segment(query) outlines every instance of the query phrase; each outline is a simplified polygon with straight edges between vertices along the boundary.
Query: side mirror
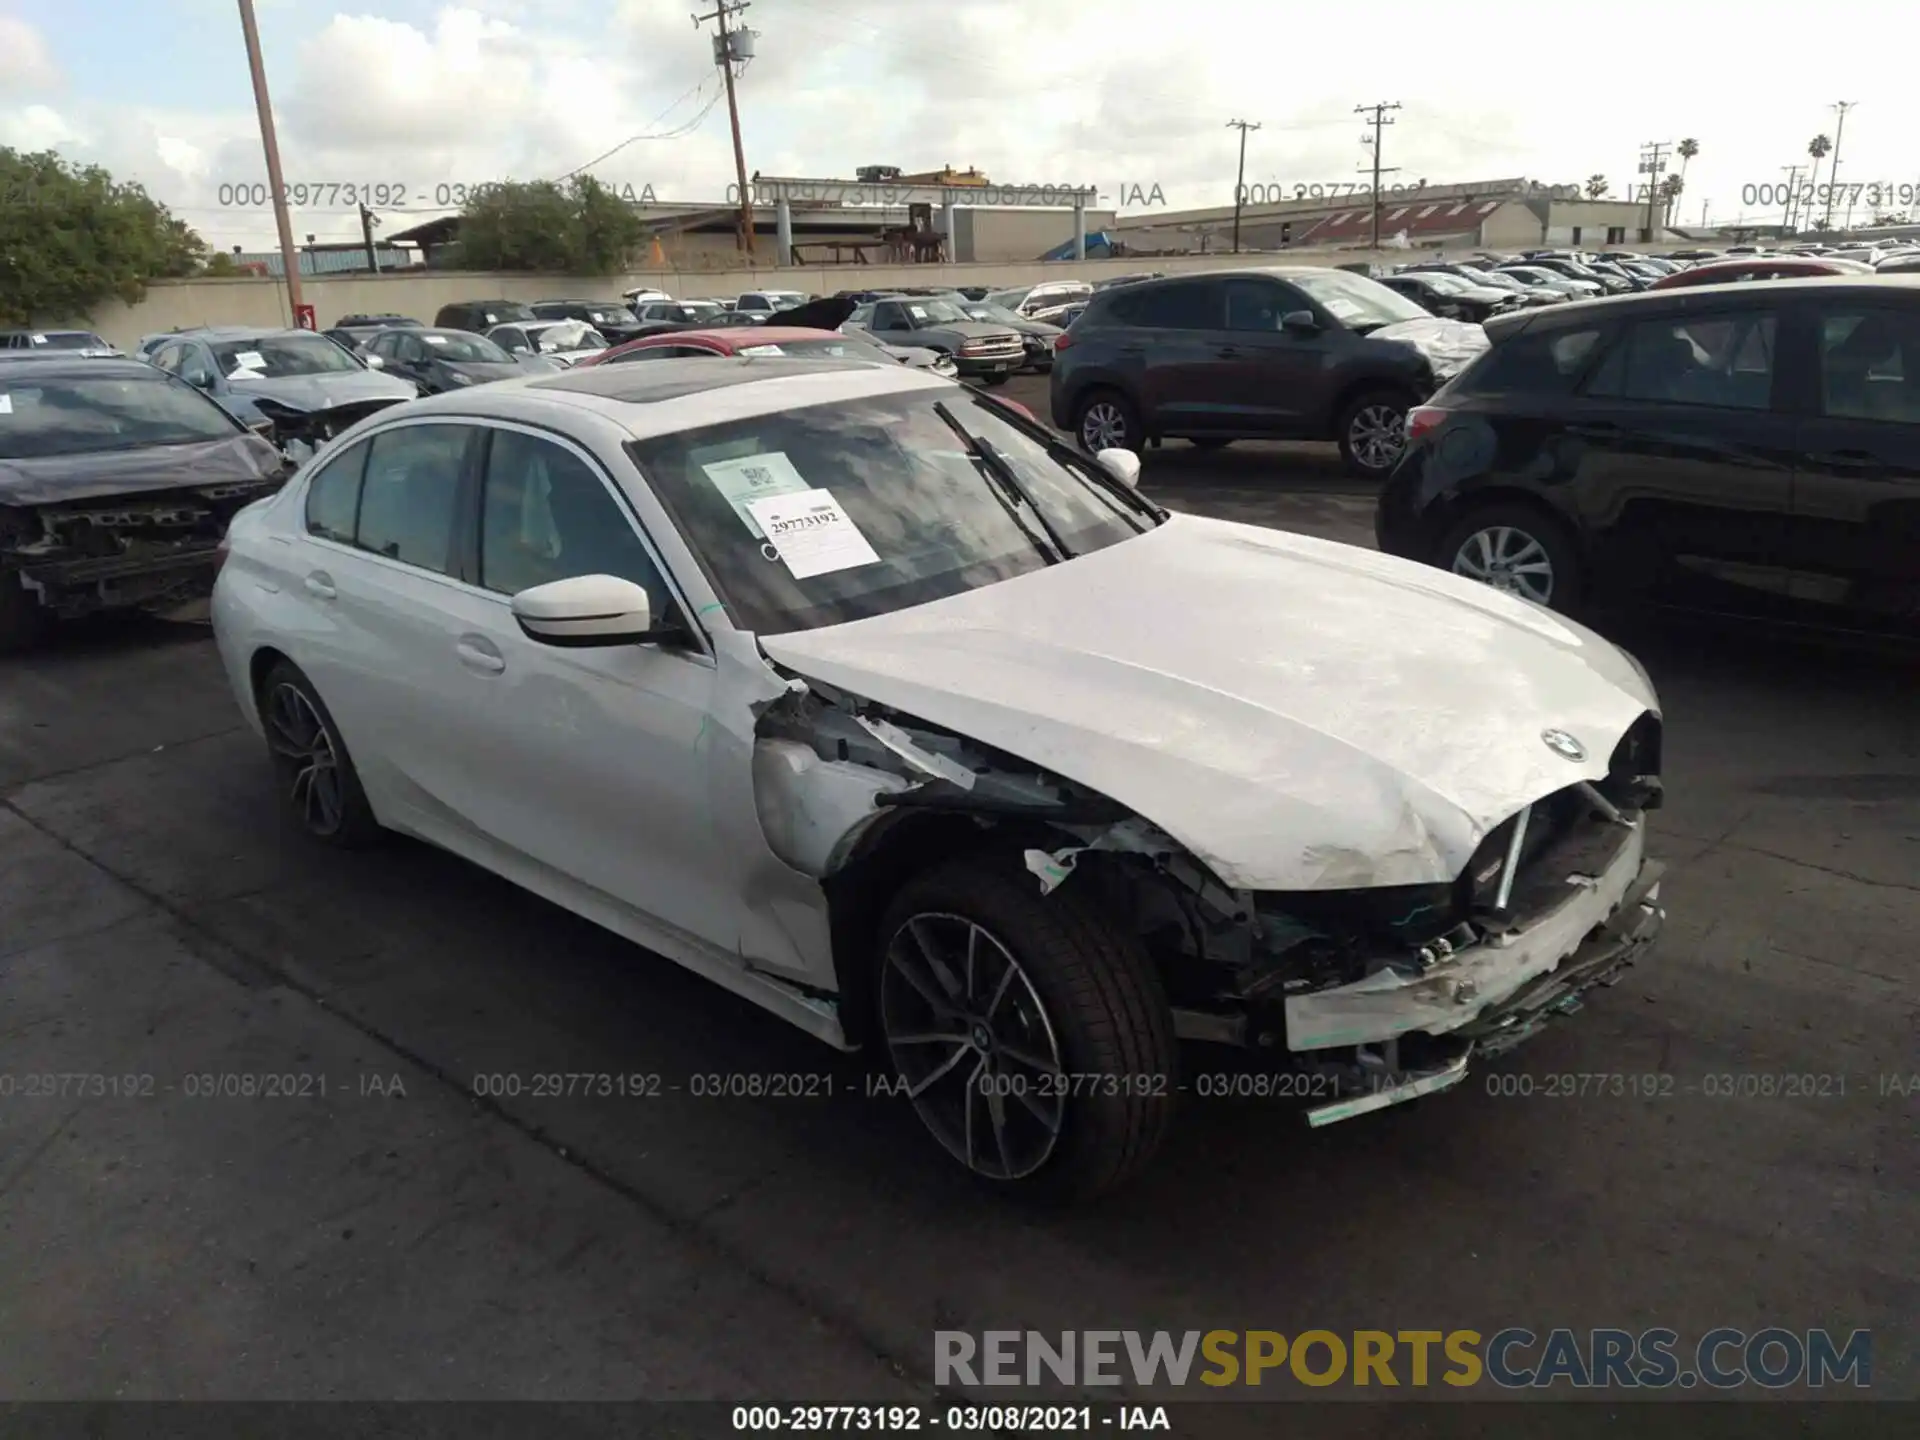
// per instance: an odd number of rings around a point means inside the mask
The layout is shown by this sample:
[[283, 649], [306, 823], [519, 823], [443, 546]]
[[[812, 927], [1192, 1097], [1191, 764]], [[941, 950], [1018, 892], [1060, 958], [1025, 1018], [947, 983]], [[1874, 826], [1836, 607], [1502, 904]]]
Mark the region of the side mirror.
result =
[[1298, 310], [1282, 315], [1280, 323], [1283, 332], [1299, 335], [1311, 335], [1320, 333], [1321, 325], [1311, 310]]
[[385, 361], [379, 354], [368, 354], [362, 357], [369, 369], [380, 370], [385, 368]]
[[523, 632], [538, 642], [564, 648], [602, 647], [657, 642], [678, 633], [676, 626], [655, 630], [647, 590], [632, 581], [604, 574], [592, 574], [546, 583], [519, 592], [512, 597], [510, 607]]
[[1097, 452], [1094, 458], [1099, 465], [1116, 479], [1130, 488], [1137, 489], [1142, 465], [1140, 457], [1134, 452], [1120, 448], [1107, 448]]

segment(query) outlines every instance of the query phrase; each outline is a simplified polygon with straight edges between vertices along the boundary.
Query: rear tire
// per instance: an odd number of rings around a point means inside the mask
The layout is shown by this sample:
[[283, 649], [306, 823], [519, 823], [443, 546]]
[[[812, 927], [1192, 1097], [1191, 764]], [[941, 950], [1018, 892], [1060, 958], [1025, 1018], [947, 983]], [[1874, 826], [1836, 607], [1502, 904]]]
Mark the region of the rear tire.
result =
[[1145, 1169], [1170, 1130], [1178, 1081], [1178, 1053], [1169, 1001], [1137, 937], [1095, 907], [1083, 878], [1042, 896], [1035, 880], [1010, 856], [976, 856], [944, 863], [907, 882], [891, 903], [879, 933], [875, 987], [877, 1027], [888, 1061], [911, 1089], [915, 1110], [937, 1141], [975, 1176], [1002, 1193], [1053, 1201], [1084, 1201], [1121, 1186]]
[[1384, 480], [1391, 472], [1405, 449], [1405, 421], [1412, 404], [1405, 393], [1379, 388], [1362, 392], [1343, 409], [1337, 423], [1337, 439], [1347, 472], [1359, 479]]
[[279, 783], [277, 789], [292, 818], [310, 838], [337, 848], [359, 850], [375, 843], [384, 835], [363, 790], [339, 730], [311, 682], [290, 662], [282, 659], [271, 666], [261, 681], [256, 702]]
[[1136, 406], [1117, 390], [1103, 388], [1091, 391], [1079, 400], [1075, 414], [1075, 436], [1082, 449], [1091, 455], [1103, 448], [1122, 448], [1138, 453], [1143, 449], [1144, 431]]
[[1544, 509], [1525, 504], [1501, 502], [1474, 509], [1449, 529], [1434, 548], [1433, 565], [1566, 614], [1577, 610], [1583, 598], [1584, 582], [1578, 550], [1566, 528]]

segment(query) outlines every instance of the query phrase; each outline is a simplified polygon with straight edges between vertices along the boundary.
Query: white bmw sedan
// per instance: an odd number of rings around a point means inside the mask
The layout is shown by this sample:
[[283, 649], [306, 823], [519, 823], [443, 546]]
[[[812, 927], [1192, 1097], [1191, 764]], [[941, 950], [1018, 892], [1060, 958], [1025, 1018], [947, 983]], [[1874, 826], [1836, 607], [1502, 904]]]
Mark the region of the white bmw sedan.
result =
[[1430, 568], [1303, 536], [1165, 512], [1136, 491], [1137, 459], [1114, 451], [1091, 462], [1006, 405], [924, 372], [832, 360], [713, 359], [597, 367], [422, 399], [363, 421], [231, 526], [212, 616], [240, 709], [263, 737], [287, 805], [316, 841], [354, 847], [396, 830], [446, 848], [682, 964], [843, 1050], [871, 1044], [934, 1138], [974, 1174], [1009, 1190], [1082, 1197], [1116, 1186], [1147, 1164], [1182, 1094], [1242, 1089], [1182, 1068], [1182, 1039], [1241, 1047], [1249, 1093], [1298, 1095], [1311, 1124], [1342, 1120], [1457, 1084], [1473, 1058], [1514, 1045], [1643, 953], [1663, 919], [1643, 819], [1660, 801], [1660, 712], [1643, 670], [1616, 647], [1551, 612]]

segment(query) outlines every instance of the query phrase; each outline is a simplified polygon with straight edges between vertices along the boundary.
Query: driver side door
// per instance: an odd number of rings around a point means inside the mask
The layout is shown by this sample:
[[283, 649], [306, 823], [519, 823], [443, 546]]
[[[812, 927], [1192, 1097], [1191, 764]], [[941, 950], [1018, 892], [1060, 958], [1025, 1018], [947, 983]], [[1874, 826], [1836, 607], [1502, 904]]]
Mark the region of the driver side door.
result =
[[[470, 550], [477, 587], [450, 620], [447, 646], [460, 660], [450, 714], [460, 718], [442, 737], [453, 765], [476, 781], [465, 791], [469, 822], [511, 855], [508, 862], [541, 878], [535, 889], [585, 889], [613, 899], [663, 926], [731, 953], [739, 946], [739, 916], [731, 880], [737, 873], [714, 826], [709, 722], [717, 671], [686, 605], [624, 498], [588, 451], [550, 434], [496, 424], [488, 427]], [[511, 613], [510, 596], [531, 586], [587, 574], [613, 574], [646, 588], [657, 623], [676, 619], [688, 629], [686, 643], [574, 648], [552, 646], [526, 636]]]

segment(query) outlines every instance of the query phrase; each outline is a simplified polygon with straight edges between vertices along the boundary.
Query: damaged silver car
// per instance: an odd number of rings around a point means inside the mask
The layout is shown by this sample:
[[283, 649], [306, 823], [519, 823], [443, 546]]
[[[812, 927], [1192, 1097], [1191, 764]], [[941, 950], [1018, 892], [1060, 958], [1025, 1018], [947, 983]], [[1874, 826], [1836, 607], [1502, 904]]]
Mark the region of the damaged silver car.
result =
[[356, 846], [391, 828], [440, 844], [697, 971], [842, 1049], [870, 1047], [935, 1139], [976, 1176], [1010, 1190], [1085, 1198], [1138, 1174], [1164, 1138], [1198, 1052], [1303, 1078], [1309, 1124], [1339, 1121], [1457, 1084], [1473, 1060], [1522, 1041], [1643, 953], [1663, 921], [1644, 817], [1660, 803], [1661, 717], [1646, 673], [1616, 646], [1545, 610], [1434, 570], [1305, 536], [1166, 512], [1139, 493], [1134, 456], [1084, 457], [1008, 407], [936, 376], [840, 361], [752, 358], [596, 367], [421, 401], [359, 425], [282, 493], [236, 519], [213, 610], [221, 652], [242, 711], [264, 738], [290, 810], [316, 839]]

